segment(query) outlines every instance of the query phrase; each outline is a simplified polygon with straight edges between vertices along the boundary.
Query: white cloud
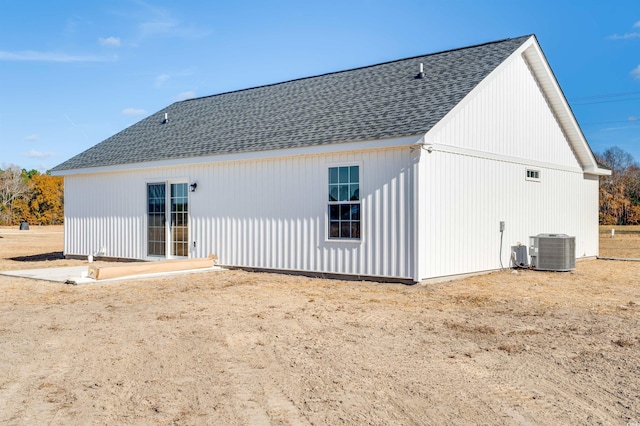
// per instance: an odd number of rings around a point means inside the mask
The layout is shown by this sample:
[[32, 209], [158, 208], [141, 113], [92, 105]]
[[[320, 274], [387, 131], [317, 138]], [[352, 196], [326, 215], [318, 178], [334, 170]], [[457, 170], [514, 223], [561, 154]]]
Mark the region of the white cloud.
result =
[[630, 74], [636, 79], [640, 80], [640, 65], [639, 65], [634, 69], [632, 70]]
[[[620, 40], [629, 39], [640, 38], [640, 33], [635, 31], [633, 32], [628, 32], [624, 34], [620, 35], [621, 34], [615, 34], [608, 37], [606, 38], [613, 40]], [[640, 28], [640, 21], [638, 21], [633, 24], [632, 28]]]
[[29, 61], [52, 62], [102, 62], [116, 59], [116, 57], [94, 56], [96, 55], [72, 55], [64, 53], [56, 52], [21, 51], [17, 52], [0, 51], [0, 61], [4, 60], [7, 61]]
[[196, 96], [194, 91], [184, 91], [186, 92], [182, 92], [175, 97], [176, 102], [177, 101], [181, 101], [193, 98]]
[[161, 86], [167, 81], [170, 79], [170, 75], [166, 74], [162, 74], [156, 77], [156, 86], [160, 87]]
[[628, 122], [629, 121], [633, 122], [638, 121], [638, 117], [634, 116], [629, 116], [628, 118]]
[[180, 21], [172, 17], [170, 11], [167, 9], [156, 7], [142, 1], [137, 2], [146, 9], [145, 16], [142, 21], [138, 26], [139, 33], [141, 38], [157, 37], [161, 36], [166, 37], [174, 37], [188, 39], [197, 39], [205, 37], [211, 34], [210, 30], [197, 27], [193, 25], [185, 25]]
[[127, 115], [142, 115], [146, 114], [146, 110], [142, 109], [133, 108], [129, 107], [130, 108], [125, 108], [122, 112], [122, 114]]
[[[197, 73], [196, 69], [192, 68], [186, 68], [179, 70], [172, 70], [171, 73], [165, 73], [158, 75], [155, 79], [155, 85], [159, 88], [167, 86], [169, 81], [173, 82], [180, 79], [189, 78], [189, 81], [192, 81], [192, 77]], [[175, 88], [179, 84], [177, 83], [170, 85]]]
[[28, 152], [22, 154], [26, 157], [33, 158], [46, 158], [51, 157], [56, 155], [55, 153], [51, 152], [43, 152], [35, 150], [33, 150], [33, 149]]
[[26, 137], [25, 138], [26, 141], [33, 142], [37, 141], [39, 138], [39, 136], [35, 134], [33, 134]]
[[632, 32], [630, 33], [626, 33], [622, 35], [615, 34], [608, 37], [609, 39], [614, 40], [618, 40], [629, 39], [638, 38], [640, 37], [640, 33], [636, 32]]
[[139, 29], [143, 37], [149, 37], [162, 34], [166, 34], [177, 28], [177, 24], [175, 22], [163, 21], [155, 21], [151, 22], [144, 22], [139, 25]]
[[145, 22], [139, 25], [139, 29], [142, 37], [147, 38], [157, 36], [173, 37], [193, 40], [206, 37], [211, 34], [210, 30], [203, 29], [193, 26], [182, 26], [179, 22], [172, 20], [167, 21], [161, 21]]
[[100, 44], [103, 46], [114, 47], [120, 47], [121, 43], [120, 38], [110, 36], [112, 37], [103, 38], [101, 37], [98, 39]]

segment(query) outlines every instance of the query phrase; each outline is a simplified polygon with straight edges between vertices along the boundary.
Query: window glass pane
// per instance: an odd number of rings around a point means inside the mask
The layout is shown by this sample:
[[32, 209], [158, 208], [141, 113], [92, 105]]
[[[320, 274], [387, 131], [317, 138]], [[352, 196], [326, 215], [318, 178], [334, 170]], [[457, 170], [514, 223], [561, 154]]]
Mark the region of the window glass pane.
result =
[[337, 185], [330, 185], [329, 188], [329, 201], [338, 201], [339, 195], [339, 186]]
[[359, 181], [359, 166], [351, 166], [350, 169], [350, 182], [353, 183], [358, 183]]
[[339, 238], [340, 236], [339, 232], [340, 228], [340, 223], [336, 221], [332, 221], [331, 223], [330, 221], [329, 236], [331, 238]]
[[340, 206], [340, 219], [343, 221], [347, 220], [346, 221], [350, 220], [350, 210], [351, 205], [347, 204], [343, 204], [341, 205]]
[[338, 182], [338, 168], [332, 167], [333, 168], [329, 168], [329, 183], [332, 184], [337, 184]]
[[330, 205], [329, 208], [329, 218], [331, 221], [335, 221], [339, 220], [339, 205]]
[[360, 223], [359, 221], [357, 222], [351, 222], [351, 238], [360, 238]]
[[350, 206], [351, 208], [351, 220], [360, 220], [360, 205], [358, 204], [354, 204]]
[[339, 182], [342, 183], [348, 183], [349, 181], [349, 167], [339, 167]]
[[360, 200], [359, 199], [359, 184], [351, 184], [350, 187], [350, 193], [349, 200], [354, 201]]
[[350, 230], [351, 229], [350, 222], [340, 222], [340, 237], [343, 238], [349, 238], [351, 237]]
[[340, 185], [339, 201], [348, 201], [349, 199], [349, 185]]

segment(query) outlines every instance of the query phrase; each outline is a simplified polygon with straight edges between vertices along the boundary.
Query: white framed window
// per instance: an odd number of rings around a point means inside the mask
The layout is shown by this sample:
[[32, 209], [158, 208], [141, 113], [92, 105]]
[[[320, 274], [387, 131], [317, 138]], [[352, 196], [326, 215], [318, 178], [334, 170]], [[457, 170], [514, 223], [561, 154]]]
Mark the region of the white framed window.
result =
[[360, 188], [360, 165], [328, 167], [328, 239], [335, 239], [359, 240], [361, 237], [361, 211]]
[[540, 172], [539, 170], [531, 169], [526, 169], [526, 180], [535, 181], [540, 181]]

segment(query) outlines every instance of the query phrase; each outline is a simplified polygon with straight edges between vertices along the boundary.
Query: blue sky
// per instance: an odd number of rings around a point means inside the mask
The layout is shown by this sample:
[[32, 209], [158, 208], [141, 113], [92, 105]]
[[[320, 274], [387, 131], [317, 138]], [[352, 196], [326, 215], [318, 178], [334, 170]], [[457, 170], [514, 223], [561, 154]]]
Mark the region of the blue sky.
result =
[[598, 153], [615, 144], [640, 160], [640, 4], [637, 0], [595, 1], [412, 0], [294, 1], [167, 1], [161, 0], [59, 1], [24, 0], [4, 2], [0, 20], [0, 167], [13, 163], [27, 169], [47, 170], [177, 100], [257, 86], [522, 35], [535, 34], [593, 150]]

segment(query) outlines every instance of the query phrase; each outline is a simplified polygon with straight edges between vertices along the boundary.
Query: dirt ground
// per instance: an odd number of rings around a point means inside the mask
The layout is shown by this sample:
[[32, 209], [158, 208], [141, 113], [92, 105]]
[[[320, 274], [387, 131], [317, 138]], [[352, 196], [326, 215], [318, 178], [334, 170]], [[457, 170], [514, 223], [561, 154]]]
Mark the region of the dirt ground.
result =
[[[600, 226], [600, 257], [625, 258], [629, 258], [640, 259], [640, 226]], [[611, 229], [615, 230], [613, 239], [611, 237]]]
[[[504, 425], [573, 424], [638, 425], [640, 421], [640, 262], [592, 260], [579, 262], [574, 272], [505, 271], [447, 283], [414, 286], [319, 279], [274, 274], [228, 271], [75, 286], [0, 276], [0, 423], [9, 425], [36, 424], [280, 424], [284, 425], [313, 424], [471, 424]], [[84, 264], [61, 259], [62, 231], [59, 227], [37, 228], [19, 233], [0, 228], [0, 270]]]

